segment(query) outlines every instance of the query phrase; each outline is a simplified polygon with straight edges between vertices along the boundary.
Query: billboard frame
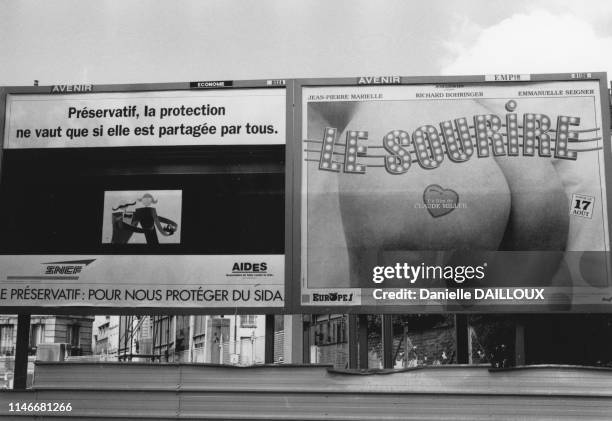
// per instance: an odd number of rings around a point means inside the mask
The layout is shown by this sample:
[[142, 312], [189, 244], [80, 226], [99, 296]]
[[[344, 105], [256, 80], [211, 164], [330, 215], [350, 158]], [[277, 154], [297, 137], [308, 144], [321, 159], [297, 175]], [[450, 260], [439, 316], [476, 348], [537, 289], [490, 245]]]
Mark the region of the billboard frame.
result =
[[[189, 307], [185, 306], [163, 307], [149, 306], [145, 307], [89, 306], [42, 306], [38, 305], [16, 306], [0, 306], [0, 314], [32, 314], [49, 315], [96, 315], [100, 314], [123, 315], [204, 315], [287, 314], [291, 295], [290, 284], [287, 279], [291, 272], [291, 245], [293, 241], [291, 236], [293, 192], [293, 183], [292, 158], [294, 154], [292, 140], [294, 136], [293, 121], [294, 92], [293, 79], [270, 79], [224, 80], [206, 80], [186, 82], [151, 83], [105, 84], [70, 84], [35, 86], [0, 86], [0, 183], [2, 182], [3, 172], [7, 96], [13, 94], [61, 96], [65, 94], [127, 93], [144, 92], [183, 91], [212, 91], [242, 89], [283, 89], [285, 93], [285, 105], [284, 112], [285, 132], [284, 155], [285, 159], [284, 182], [284, 211], [285, 217], [284, 228], [284, 267], [282, 284], [285, 288], [283, 305], [276, 307], [238, 307], [234, 306], [220, 307]], [[45, 256], [64, 255], [68, 253], [26, 253], [28, 254]], [[111, 149], [133, 149], [139, 146], [118, 146]], [[162, 148], [178, 148], [195, 146], [169, 146], [163, 145]], [[96, 149], [96, 148], [78, 148], [72, 150]], [[41, 148], [30, 148], [34, 151]], [[83, 90], [70, 90], [75, 88]]]
[[[612, 153], [610, 133], [610, 98], [608, 92], [606, 72], [578, 72], [574, 73], [521, 74], [470, 75], [462, 76], [409, 76], [384, 76], [337, 78], [312, 78], [294, 79], [294, 132], [295, 154], [293, 158], [294, 175], [293, 211], [292, 244], [293, 267], [292, 276], [287, 281], [293, 283], [292, 311], [296, 313], [325, 314], [339, 313], [356, 314], [418, 314], [424, 311], [412, 311], [410, 305], [305, 305], [301, 302], [303, 281], [302, 274], [302, 222], [301, 218], [302, 204], [302, 196], [307, 192], [302, 192], [302, 161], [304, 157], [302, 133], [303, 127], [303, 88], [314, 87], [331, 87], [398, 86], [444, 84], [464, 84], [493, 85], [522, 83], [584, 81], [597, 81], [599, 87], [602, 122], [602, 138], [605, 167], [605, 185], [607, 193], [612, 195]], [[570, 311], [556, 310], [548, 311], [529, 309], [522, 309], [518, 306], [508, 305], [496, 305], [494, 314], [513, 313], [588, 313], [593, 312], [612, 313], [612, 303], [602, 304], [576, 305]], [[467, 309], [463, 308], [443, 311], [428, 311], [427, 313], [439, 313], [488, 314], [492, 311]], [[605, 208], [607, 212], [608, 222], [608, 238], [612, 238], [612, 200], [608, 198]], [[609, 249], [606, 260], [608, 283], [612, 276], [609, 269], [612, 268], [611, 253]]]

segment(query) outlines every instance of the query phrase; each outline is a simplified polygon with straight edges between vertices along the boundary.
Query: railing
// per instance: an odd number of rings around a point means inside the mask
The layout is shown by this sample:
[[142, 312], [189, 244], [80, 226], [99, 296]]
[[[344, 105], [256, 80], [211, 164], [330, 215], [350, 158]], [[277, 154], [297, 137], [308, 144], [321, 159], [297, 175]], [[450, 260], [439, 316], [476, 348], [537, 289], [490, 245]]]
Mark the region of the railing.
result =
[[105, 420], [114, 419], [271, 420], [397, 420], [454, 419], [473, 420], [510, 419], [532, 420], [551, 419], [609, 420], [612, 413], [612, 369], [563, 366], [536, 366], [493, 370], [483, 367], [452, 365], [396, 370], [376, 370], [370, 371], [334, 370], [327, 366], [301, 366], [291, 365], [240, 367], [194, 364], [59, 363], [42, 363], [37, 365], [34, 387], [31, 391], [0, 393], [0, 417], [10, 415], [18, 419], [39, 419], [50, 414], [32, 413], [9, 413], [8, 402], [72, 402], [71, 413], [51, 414], [64, 418]]

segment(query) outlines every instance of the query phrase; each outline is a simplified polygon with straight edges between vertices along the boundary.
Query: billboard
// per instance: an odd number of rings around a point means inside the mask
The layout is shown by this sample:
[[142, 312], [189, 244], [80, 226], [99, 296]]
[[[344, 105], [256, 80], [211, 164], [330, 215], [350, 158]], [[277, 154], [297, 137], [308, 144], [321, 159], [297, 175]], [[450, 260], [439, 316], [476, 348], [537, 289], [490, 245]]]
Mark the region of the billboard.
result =
[[296, 196], [294, 216], [294, 279], [300, 283], [294, 294], [301, 311], [324, 312], [517, 312], [612, 311], [609, 252], [609, 211], [607, 199], [610, 166], [609, 103], [604, 73], [582, 73], [558, 75], [500, 75], [446, 78], [401, 78], [396, 76], [329, 80], [303, 80], [296, 82], [297, 142], [299, 147], [294, 159]]
[[284, 81], [205, 81], [186, 83], [146, 85], [72, 86], [5, 88], [1, 99], [5, 106], [0, 131], [4, 135], [1, 144], [0, 217], [7, 223], [0, 239], [0, 306], [6, 311], [42, 310], [46, 313], [97, 309], [120, 312], [151, 311], [203, 313], [256, 313], [279, 312], [285, 308], [285, 147], [288, 128], [287, 107], [291, 102]]

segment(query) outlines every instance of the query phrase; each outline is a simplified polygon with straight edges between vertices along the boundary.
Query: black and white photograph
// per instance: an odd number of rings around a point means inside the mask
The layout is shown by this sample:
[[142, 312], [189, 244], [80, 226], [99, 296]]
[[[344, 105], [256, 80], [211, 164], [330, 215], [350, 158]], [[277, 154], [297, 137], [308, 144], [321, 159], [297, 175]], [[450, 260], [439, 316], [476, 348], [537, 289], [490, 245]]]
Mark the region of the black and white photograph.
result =
[[612, 4], [609, 0], [257, 0], [55, 0], [0, 0], [0, 421], [221, 420], [235, 421], [610, 420], [612, 415]]
[[[372, 288], [428, 287], [442, 293], [446, 287], [511, 287], [506, 292], [523, 294], [523, 287], [545, 287], [543, 301], [518, 300], [519, 305], [572, 310], [572, 305], [601, 304], [601, 299], [612, 295], [607, 275], [609, 271], [606, 255], [609, 248], [603, 139], [609, 136], [603, 125], [598, 82], [569, 80], [565, 82], [448, 83], [371, 87], [304, 87], [302, 97], [307, 119], [303, 125], [302, 194], [302, 242], [304, 290], [314, 289], [313, 295], [353, 289], [352, 305], [396, 305], [398, 301], [373, 298]], [[421, 299], [400, 301], [405, 305], [442, 304], [453, 300], [433, 300]], [[489, 306], [486, 300], [474, 300], [494, 312], [512, 303], [497, 301], [505, 306]], [[308, 298], [308, 302], [321, 305], [330, 304]], [[339, 299], [332, 304], [350, 304]], [[456, 274], [455, 267], [467, 274]]]
[[168, 191], [160, 190], [158, 191], [109, 191], [105, 192], [102, 238], [102, 243], [119, 244], [140, 244], [157, 245], [161, 243], [180, 243], [180, 220], [182, 208], [182, 191]]

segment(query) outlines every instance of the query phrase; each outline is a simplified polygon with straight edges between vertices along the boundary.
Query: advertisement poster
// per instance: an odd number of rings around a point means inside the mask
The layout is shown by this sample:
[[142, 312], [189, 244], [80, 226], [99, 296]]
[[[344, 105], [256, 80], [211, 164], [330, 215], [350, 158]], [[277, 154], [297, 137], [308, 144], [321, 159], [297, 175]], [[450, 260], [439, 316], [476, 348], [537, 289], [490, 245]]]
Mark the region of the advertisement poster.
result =
[[285, 306], [285, 266], [284, 245], [285, 183], [284, 176], [287, 104], [286, 82], [256, 81], [199, 82], [181, 84], [74, 86], [7, 88], [2, 131], [0, 202], [15, 204], [0, 209], [8, 228], [0, 240], [0, 306], [7, 311], [60, 312], [82, 307], [108, 310], [159, 309], [205, 314], [265, 313], [281, 311]]
[[285, 144], [284, 118], [286, 111], [285, 89], [262, 88], [197, 91], [120, 92], [52, 95], [42, 94], [9, 94], [7, 98], [4, 147], [8, 149], [110, 147], [147, 146]]
[[0, 287], [0, 306], [76, 307], [183, 308], [198, 309], [207, 308], [211, 309], [255, 307], [264, 308], [284, 306], [284, 256], [280, 255], [119, 255], [59, 255], [49, 256], [26, 255], [22, 256], [0, 256], [0, 266], [3, 277]]
[[182, 191], [168, 191], [161, 190], [157, 191], [105, 191], [102, 243], [109, 244], [141, 244], [156, 245], [161, 243], [180, 244], [180, 222], [182, 207]]
[[600, 80], [485, 82], [476, 83], [427, 83], [407, 85], [330, 86], [301, 86], [301, 157], [300, 269], [301, 305], [313, 310], [336, 308], [405, 312], [483, 311], [586, 311], [594, 306], [612, 311], [612, 288], [610, 281], [606, 167], [609, 163], [609, 133], [603, 122]]

